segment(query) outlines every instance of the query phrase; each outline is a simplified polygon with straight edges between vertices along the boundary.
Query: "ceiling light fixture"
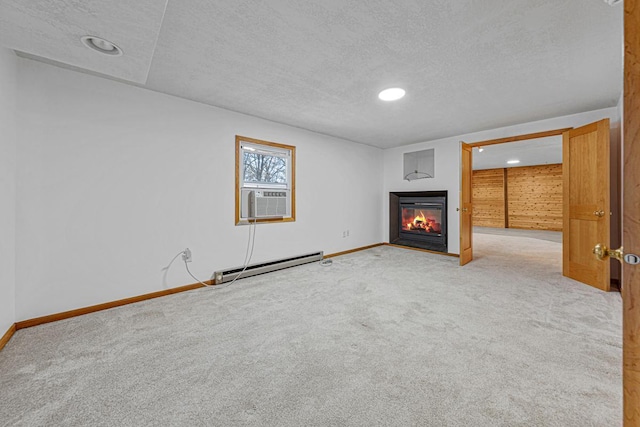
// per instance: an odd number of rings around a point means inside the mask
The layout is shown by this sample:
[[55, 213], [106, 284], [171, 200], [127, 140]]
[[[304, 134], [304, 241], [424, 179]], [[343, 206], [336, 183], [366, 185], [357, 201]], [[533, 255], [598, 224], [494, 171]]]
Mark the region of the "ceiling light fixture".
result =
[[520, 160], [510, 160], [506, 162], [509, 164], [516, 164], [520, 163]]
[[405, 90], [401, 88], [389, 88], [380, 92], [378, 96], [380, 100], [387, 101], [394, 101], [400, 99], [405, 96]]
[[479, 152], [483, 152], [484, 150], [484, 148], [479, 148], [478, 150]]
[[95, 36], [84, 36], [80, 39], [85, 46], [103, 54], [114, 56], [121, 56], [123, 52], [118, 46], [111, 42], [99, 37]]

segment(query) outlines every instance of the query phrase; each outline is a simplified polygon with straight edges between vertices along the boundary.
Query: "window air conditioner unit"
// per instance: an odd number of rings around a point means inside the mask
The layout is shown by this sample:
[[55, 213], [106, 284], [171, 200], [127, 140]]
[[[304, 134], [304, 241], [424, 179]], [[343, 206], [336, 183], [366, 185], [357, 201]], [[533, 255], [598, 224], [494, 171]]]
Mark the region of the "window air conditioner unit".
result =
[[289, 192], [282, 190], [259, 190], [249, 192], [249, 218], [252, 219], [258, 218], [283, 217], [287, 215]]

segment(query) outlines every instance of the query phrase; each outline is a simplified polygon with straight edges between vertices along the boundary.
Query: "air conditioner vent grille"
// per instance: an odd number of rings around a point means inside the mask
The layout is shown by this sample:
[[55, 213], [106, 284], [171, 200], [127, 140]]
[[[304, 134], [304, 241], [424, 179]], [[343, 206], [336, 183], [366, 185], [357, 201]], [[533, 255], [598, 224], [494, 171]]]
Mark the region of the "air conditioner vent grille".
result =
[[286, 216], [288, 207], [288, 193], [285, 191], [252, 191], [249, 196], [249, 216], [253, 218], [258, 218], [280, 216]]

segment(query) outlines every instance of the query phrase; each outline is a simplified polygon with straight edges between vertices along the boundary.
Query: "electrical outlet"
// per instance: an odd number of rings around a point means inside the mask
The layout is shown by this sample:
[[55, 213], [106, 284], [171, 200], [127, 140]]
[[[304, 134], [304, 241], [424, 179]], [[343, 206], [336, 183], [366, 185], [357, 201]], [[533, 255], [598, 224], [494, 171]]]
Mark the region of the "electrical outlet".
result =
[[183, 251], [182, 256], [183, 261], [187, 262], [191, 262], [192, 260], [192, 254], [189, 248], [187, 248]]
[[346, 230], [346, 236], [349, 237], [350, 233], [350, 231], [348, 230]]
[[343, 231], [342, 236], [343, 238], [347, 237], [346, 231]]

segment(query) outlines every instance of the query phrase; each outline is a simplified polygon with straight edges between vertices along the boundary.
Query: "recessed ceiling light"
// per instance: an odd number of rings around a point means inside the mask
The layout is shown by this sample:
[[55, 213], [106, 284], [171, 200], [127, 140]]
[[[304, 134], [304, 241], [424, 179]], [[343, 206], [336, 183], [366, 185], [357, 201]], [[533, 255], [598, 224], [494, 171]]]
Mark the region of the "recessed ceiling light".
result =
[[113, 43], [99, 37], [95, 36], [83, 36], [81, 39], [84, 45], [98, 52], [108, 55], [115, 56], [119, 56], [123, 54], [122, 50], [118, 46]]
[[516, 164], [520, 163], [520, 160], [510, 160], [506, 162], [509, 164]]
[[380, 92], [378, 96], [380, 100], [389, 101], [394, 101], [402, 98], [405, 94], [406, 93], [404, 89], [400, 88], [389, 88]]

